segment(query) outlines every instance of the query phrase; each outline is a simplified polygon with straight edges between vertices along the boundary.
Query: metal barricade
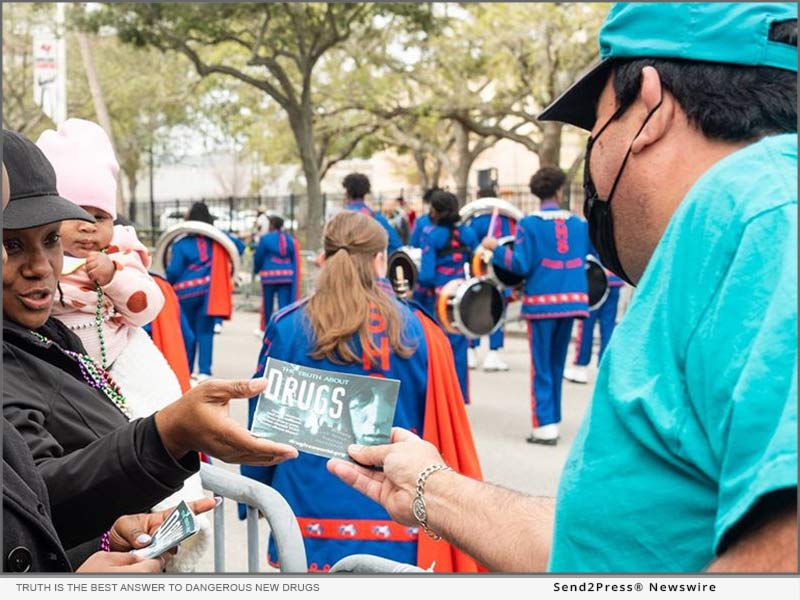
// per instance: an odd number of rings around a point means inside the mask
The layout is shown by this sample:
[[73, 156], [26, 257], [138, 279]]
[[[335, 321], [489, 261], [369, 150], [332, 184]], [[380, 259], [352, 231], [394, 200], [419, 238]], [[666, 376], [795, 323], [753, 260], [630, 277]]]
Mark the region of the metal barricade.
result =
[[[270, 487], [254, 480], [207, 463], [202, 463], [200, 469], [203, 488], [222, 498], [243, 503], [247, 506], [247, 521], [248, 572], [258, 572], [259, 560], [259, 546], [258, 513], [264, 514], [270, 527], [274, 538], [281, 571], [289, 573], [307, 573], [307, 560], [302, 535], [295, 515], [288, 503], [279, 493]], [[416, 566], [372, 555], [354, 554], [340, 560], [330, 568], [330, 573], [376, 574], [381, 573], [424, 573], [428, 571]], [[224, 510], [222, 504], [214, 512], [214, 572], [225, 572], [224, 540], [225, 526]]]
[[388, 559], [376, 556], [363, 554], [356, 554], [344, 558], [340, 560], [331, 567], [330, 573], [341, 573], [374, 574], [381, 573], [385, 574], [408, 573], [426, 573], [427, 571], [417, 566]]
[[[263, 513], [272, 531], [282, 572], [297, 573], [307, 573], [307, 562], [303, 540], [296, 517], [286, 500], [275, 490], [261, 483], [203, 462], [200, 471], [203, 488], [210, 491], [217, 496], [243, 503], [247, 506], [248, 572], [257, 572], [259, 563], [259, 547], [258, 512]], [[214, 572], [225, 572], [224, 540], [224, 511], [221, 505], [214, 513]]]

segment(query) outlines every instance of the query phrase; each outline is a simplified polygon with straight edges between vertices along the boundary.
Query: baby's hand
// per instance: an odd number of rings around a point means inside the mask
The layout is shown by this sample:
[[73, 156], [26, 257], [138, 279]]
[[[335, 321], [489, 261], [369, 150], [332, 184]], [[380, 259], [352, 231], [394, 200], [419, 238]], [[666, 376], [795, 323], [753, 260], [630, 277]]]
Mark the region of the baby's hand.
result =
[[113, 261], [104, 253], [92, 251], [87, 257], [85, 266], [89, 279], [101, 286], [105, 286], [111, 282], [116, 271]]

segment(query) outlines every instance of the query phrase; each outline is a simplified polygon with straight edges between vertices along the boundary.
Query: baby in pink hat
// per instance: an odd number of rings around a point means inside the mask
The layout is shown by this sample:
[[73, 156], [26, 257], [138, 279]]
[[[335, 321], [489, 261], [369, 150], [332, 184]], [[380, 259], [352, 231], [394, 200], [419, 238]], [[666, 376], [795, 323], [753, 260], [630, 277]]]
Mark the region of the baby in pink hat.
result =
[[133, 228], [113, 225], [116, 215], [116, 175], [119, 169], [109, 138], [98, 124], [79, 119], [68, 119], [55, 130], [46, 130], [36, 143], [55, 168], [58, 190], [63, 197], [79, 205], [96, 218], [96, 222], [64, 221], [61, 228], [62, 246], [65, 254], [64, 269], [61, 279], [62, 301], [54, 304], [54, 314], [80, 337], [89, 355], [104, 368], [110, 368], [124, 349], [133, 330], [150, 322], [157, 316], [164, 304], [163, 293], [147, 272], [151, 259], [146, 248], [138, 239]]
[[[119, 168], [109, 138], [98, 124], [79, 119], [67, 119], [58, 129], [45, 131], [36, 143], [52, 164], [56, 174], [58, 191], [61, 196], [79, 205], [95, 217], [96, 223], [64, 221], [61, 227], [61, 239], [64, 252], [64, 267], [60, 278], [61, 302], [55, 302], [53, 314], [80, 337], [87, 352], [97, 364], [108, 370], [121, 390], [132, 419], [147, 416], [183, 395], [178, 380], [161, 353], [142, 328], [159, 314], [164, 304], [163, 293], [148, 272], [151, 260], [148, 250], [137, 238], [134, 228], [113, 225], [116, 215], [116, 175]], [[192, 571], [210, 547], [210, 522], [201, 515], [197, 518], [202, 530], [191, 543], [182, 547], [181, 555], [170, 558], [168, 571]], [[184, 482], [183, 488], [157, 505], [153, 510], [173, 506], [180, 501], [204, 497], [199, 476], [195, 474]]]

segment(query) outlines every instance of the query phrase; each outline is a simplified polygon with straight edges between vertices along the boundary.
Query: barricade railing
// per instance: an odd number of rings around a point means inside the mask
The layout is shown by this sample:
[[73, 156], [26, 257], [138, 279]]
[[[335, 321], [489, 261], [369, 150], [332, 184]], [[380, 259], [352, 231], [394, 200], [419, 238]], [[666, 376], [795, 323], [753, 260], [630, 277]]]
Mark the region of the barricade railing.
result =
[[[307, 563], [305, 549], [298, 522], [290, 506], [279, 493], [270, 487], [254, 480], [203, 462], [200, 471], [203, 488], [222, 498], [245, 504], [247, 508], [247, 536], [248, 572], [259, 572], [259, 543], [258, 516], [259, 512], [265, 516], [274, 538], [281, 571], [291, 573], [307, 573]], [[214, 572], [225, 572], [225, 559], [224, 542], [225, 522], [223, 505], [214, 510]]]
[[332, 573], [375, 574], [379, 573], [386, 574], [409, 573], [424, 573], [428, 572], [417, 566], [392, 560], [377, 556], [361, 554], [356, 554], [344, 558], [340, 560], [332, 566], [329, 572]]

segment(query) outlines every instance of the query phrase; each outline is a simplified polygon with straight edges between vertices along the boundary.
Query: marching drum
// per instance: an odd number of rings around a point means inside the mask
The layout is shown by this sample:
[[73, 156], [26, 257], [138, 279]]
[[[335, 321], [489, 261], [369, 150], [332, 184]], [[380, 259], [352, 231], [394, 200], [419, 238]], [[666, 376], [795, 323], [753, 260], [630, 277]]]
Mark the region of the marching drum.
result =
[[585, 265], [588, 288], [588, 298], [589, 310], [595, 310], [601, 306], [605, 301], [609, 294], [608, 278], [604, 269], [598, 260], [593, 255], [587, 255]]
[[496, 285], [485, 279], [471, 278], [467, 280], [456, 279], [449, 282], [442, 287], [436, 299], [435, 309], [437, 318], [446, 331], [456, 334], [462, 334], [469, 338], [478, 338], [491, 334], [501, 326], [504, 308], [504, 299]]
[[513, 204], [505, 200], [497, 198], [481, 198], [466, 204], [459, 212], [461, 220], [464, 224], [468, 224], [474, 218], [481, 215], [492, 214], [496, 211], [499, 215], [503, 216], [516, 223], [520, 221], [524, 216], [523, 212]]
[[[524, 278], [492, 263], [492, 252], [484, 248], [480, 247], [474, 253], [471, 265], [471, 274], [475, 277], [481, 277], [489, 279], [494, 283], [502, 290], [508, 288], [512, 289], [521, 287], [524, 282]], [[507, 236], [498, 239], [498, 246], [506, 246], [513, 248], [515, 236]]]
[[420, 248], [409, 246], [403, 246], [392, 253], [388, 259], [388, 273], [393, 288], [396, 295], [404, 297], [415, 288], [418, 280], [419, 270], [421, 266], [422, 252]]
[[216, 227], [207, 223], [199, 221], [184, 221], [168, 228], [160, 237], [156, 244], [150, 271], [158, 275], [165, 276], [171, 255], [170, 249], [173, 244], [184, 237], [193, 234], [205, 236], [221, 244], [230, 256], [232, 265], [232, 276], [235, 280], [240, 268], [240, 257], [235, 245], [225, 233]]

